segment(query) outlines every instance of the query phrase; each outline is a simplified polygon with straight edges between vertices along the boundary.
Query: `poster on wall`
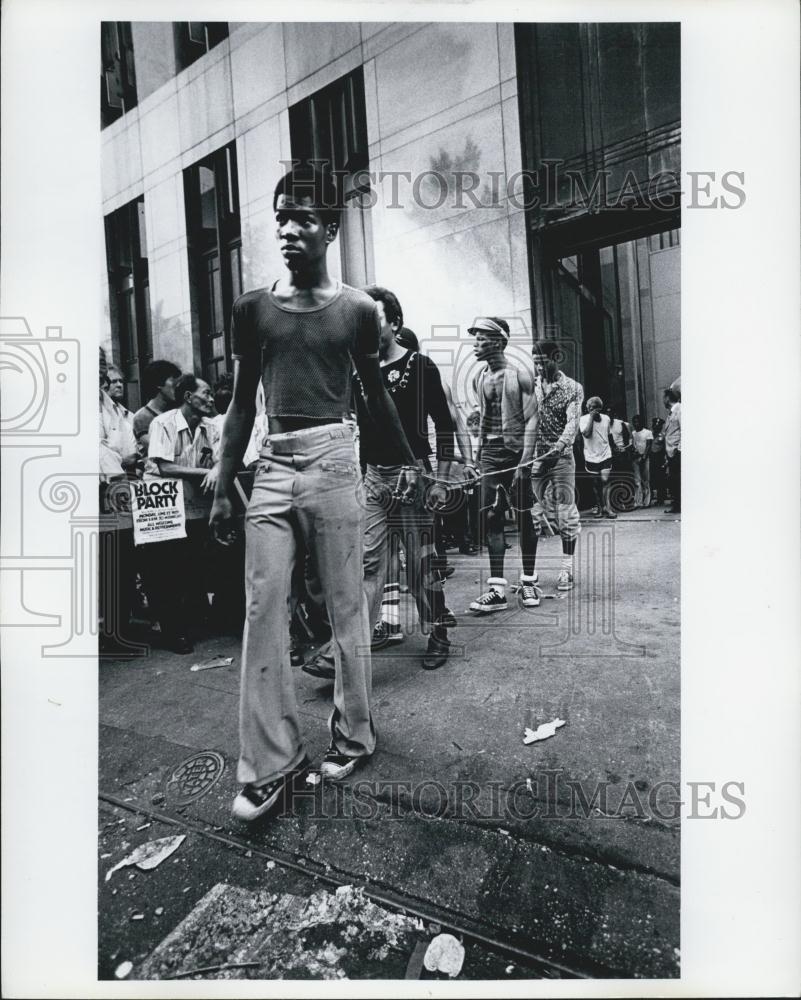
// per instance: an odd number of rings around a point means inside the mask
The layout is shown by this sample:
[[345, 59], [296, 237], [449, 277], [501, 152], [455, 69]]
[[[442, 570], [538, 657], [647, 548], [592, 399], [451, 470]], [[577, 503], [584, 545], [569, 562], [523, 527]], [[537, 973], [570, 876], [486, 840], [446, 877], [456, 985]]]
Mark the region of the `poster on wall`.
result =
[[186, 538], [184, 497], [182, 481], [175, 479], [151, 479], [131, 483], [131, 508], [133, 521], [134, 543], [137, 546], [151, 543]]

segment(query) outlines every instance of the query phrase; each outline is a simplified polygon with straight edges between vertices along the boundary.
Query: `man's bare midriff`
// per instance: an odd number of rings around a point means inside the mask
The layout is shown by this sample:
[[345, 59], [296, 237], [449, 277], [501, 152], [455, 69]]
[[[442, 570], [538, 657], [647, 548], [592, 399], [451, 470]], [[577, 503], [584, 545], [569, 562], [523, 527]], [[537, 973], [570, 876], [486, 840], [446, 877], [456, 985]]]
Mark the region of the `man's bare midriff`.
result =
[[268, 421], [268, 430], [270, 434], [288, 433], [308, 428], [342, 423], [341, 421], [330, 418], [283, 417], [273, 416], [269, 416]]

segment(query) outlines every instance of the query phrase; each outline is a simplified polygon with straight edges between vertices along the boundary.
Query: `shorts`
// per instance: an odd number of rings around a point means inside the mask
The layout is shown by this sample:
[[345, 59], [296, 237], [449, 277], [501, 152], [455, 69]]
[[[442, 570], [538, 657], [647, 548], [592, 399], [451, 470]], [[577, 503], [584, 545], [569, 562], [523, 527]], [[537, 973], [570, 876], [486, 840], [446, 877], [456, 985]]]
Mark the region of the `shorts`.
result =
[[500, 512], [510, 507], [516, 510], [531, 510], [534, 502], [529, 479], [519, 480], [513, 496], [511, 489], [515, 471], [522, 458], [522, 452], [509, 451], [504, 445], [502, 440], [492, 440], [484, 442], [481, 449], [480, 470], [482, 476], [480, 488], [481, 492], [480, 507], [483, 512], [493, 507], [498, 496], [498, 488], [501, 488]]
[[605, 470], [611, 470], [612, 466], [612, 456], [599, 462], [593, 462], [585, 459], [585, 467], [587, 472], [594, 475], [600, 475], [601, 472]]

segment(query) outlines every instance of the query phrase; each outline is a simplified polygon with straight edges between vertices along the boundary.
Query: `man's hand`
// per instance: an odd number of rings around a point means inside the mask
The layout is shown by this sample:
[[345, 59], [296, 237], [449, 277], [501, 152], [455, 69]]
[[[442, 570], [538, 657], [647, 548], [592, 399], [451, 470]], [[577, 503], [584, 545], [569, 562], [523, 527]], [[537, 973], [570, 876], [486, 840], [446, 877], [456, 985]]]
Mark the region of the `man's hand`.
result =
[[401, 498], [401, 502], [405, 504], [410, 504], [414, 503], [417, 497], [420, 483], [420, 469], [416, 466], [404, 466], [402, 471], [401, 480], [401, 487], [405, 486]]
[[222, 545], [229, 546], [235, 541], [238, 533], [238, 527], [234, 518], [231, 501], [226, 497], [215, 497], [212, 505], [209, 524], [214, 538]]
[[432, 511], [437, 512], [444, 508], [447, 504], [449, 491], [446, 485], [440, 482], [435, 482], [427, 492], [427, 504]]
[[465, 481], [469, 484], [475, 482], [479, 477], [479, 471], [475, 464], [471, 463], [465, 463], [463, 466]]
[[201, 481], [201, 489], [204, 493], [212, 491], [215, 487], [219, 473], [219, 465], [217, 464], [208, 471]]

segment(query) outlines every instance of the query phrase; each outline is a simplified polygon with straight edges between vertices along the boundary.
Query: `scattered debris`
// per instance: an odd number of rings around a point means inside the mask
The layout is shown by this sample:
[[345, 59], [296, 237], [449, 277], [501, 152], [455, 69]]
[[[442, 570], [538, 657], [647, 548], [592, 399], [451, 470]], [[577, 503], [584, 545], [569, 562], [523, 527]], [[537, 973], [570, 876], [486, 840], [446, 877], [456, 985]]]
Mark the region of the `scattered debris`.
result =
[[438, 971], [444, 973], [453, 979], [461, 971], [465, 955], [465, 950], [461, 943], [452, 935], [445, 933], [437, 936], [430, 943], [424, 957], [424, 965], [427, 970], [434, 972]]
[[164, 911], [164, 907], [160, 906], [154, 910], [154, 912], [156, 916], [160, 916], [162, 915]]
[[508, 965], [505, 970], [505, 971], [507, 975], [511, 974], [514, 970], [515, 966], [513, 965]]
[[244, 962], [242, 963], [229, 963], [192, 969], [174, 974], [175, 975], [164, 977], [167, 979], [176, 979], [191, 976], [233, 969], [252, 968], [260, 968], [265, 963], [259, 962]]
[[526, 778], [526, 786], [529, 793], [533, 795], [534, 791], [532, 783], [530, 778]]
[[320, 772], [311, 771], [307, 775], [305, 780], [307, 785], [315, 786], [320, 784], [321, 780], [321, 776]]
[[124, 867], [135, 865], [141, 870], [152, 870], [176, 851], [186, 838], [185, 833], [173, 837], [161, 838], [141, 845], [106, 872], [105, 881], [109, 881], [113, 873]]
[[275, 869], [276, 865], [275, 861], [270, 860], [266, 864], [266, 868], [267, 870], [271, 870]]
[[124, 961], [117, 966], [114, 974], [116, 979], [125, 979], [130, 973], [132, 971], [133, 965], [130, 961]]
[[152, 823], [148, 822], [136, 828], [136, 832], [140, 832], [151, 827]]
[[422, 971], [424, 959], [428, 945], [426, 941], [418, 941], [410, 957], [404, 977], [405, 980], [418, 980]]
[[143, 920], [144, 918], [144, 914], [140, 912], [135, 912], [137, 913], [132, 914], [130, 918], [131, 920], [136, 921]]
[[541, 724], [536, 730], [532, 730], [526, 727], [523, 743], [527, 745], [537, 741], [543, 740], [554, 736], [557, 729], [565, 725], [566, 721], [557, 718], [550, 722]]
[[455, 741], [452, 741], [453, 744], [458, 750], [463, 752], [463, 748]]
[[161, 792], [156, 792], [151, 798], [151, 803], [154, 805], [160, 805], [164, 803], [166, 799], [165, 793]]
[[231, 655], [227, 657], [218, 655], [209, 659], [192, 665], [190, 671], [194, 672], [221, 667], [230, 666], [234, 659]]
[[110, 853], [102, 853], [100, 856], [101, 859], [107, 859], [111, 857], [113, 855]]

